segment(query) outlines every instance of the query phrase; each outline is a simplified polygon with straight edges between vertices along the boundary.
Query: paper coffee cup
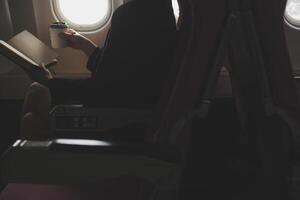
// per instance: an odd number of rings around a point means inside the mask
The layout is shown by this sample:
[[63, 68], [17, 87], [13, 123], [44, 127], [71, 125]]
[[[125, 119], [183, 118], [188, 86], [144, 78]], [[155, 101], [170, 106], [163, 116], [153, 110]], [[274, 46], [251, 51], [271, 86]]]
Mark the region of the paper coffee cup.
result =
[[60, 33], [64, 32], [68, 29], [68, 25], [66, 23], [62, 22], [55, 22], [51, 24], [49, 29], [50, 31], [50, 36], [51, 44], [53, 48], [63, 48], [67, 46], [67, 40], [59, 36]]

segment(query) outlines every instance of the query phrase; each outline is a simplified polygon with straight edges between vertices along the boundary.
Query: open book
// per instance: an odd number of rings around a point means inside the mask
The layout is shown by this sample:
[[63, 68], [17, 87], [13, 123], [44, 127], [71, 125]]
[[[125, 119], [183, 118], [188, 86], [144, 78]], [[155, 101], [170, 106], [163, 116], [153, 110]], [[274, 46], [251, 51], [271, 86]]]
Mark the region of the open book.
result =
[[43, 65], [46, 67], [48, 67], [56, 63], [57, 61], [58, 54], [42, 42], [32, 34], [26, 30], [16, 35], [7, 42], [0, 40], [0, 54], [6, 57], [21, 67], [25, 70], [33, 70]]

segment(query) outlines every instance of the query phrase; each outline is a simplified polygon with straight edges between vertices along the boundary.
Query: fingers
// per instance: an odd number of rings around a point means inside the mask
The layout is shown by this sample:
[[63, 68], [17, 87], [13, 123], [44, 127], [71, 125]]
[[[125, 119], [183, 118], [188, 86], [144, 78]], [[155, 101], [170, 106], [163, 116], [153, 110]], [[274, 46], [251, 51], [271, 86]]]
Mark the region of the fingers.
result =
[[66, 33], [69, 34], [73, 35], [78, 33], [73, 29], [67, 29]]
[[41, 70], [42, 68], [41, 73], [44, 73], [48, 71], [46, 67], [46, 64], [45, 63], [41, 63]]
[[41, 72], [43, 73], [47, 73], [50, 71], [47, 69], [47, 65], [44, 63], [41, 64], [41, 70], [42, 68]]
[[58, 62], [58, 60], [57, 59], [53, 59], [50, 63], [46, 64], [45, 66], [47, 69], [57, 64]]
[[75, 34], [71, 34], [67, 32], [61, 32], [63, 33], [59, 33], [59, 37], [64, 38], [62, 39], [66, 40], [67, 44], [69, 47], [73, 47], [74, 41], [76, 41], [76, 37]]
[[49, 80], [50, 78], [51, 80], [52, 76], [51, 72], [47, 69], [45, 64], [43, 63], [42, 62], [41, 67], [42, 69], [40, 73], [44, 74], [45, 78]]
[[65, 39], [71, 39], [69, 38], [73, 37], [74, 34], [70, 34], [65, 32], [61, 32], [60, 34], [59, 32], [59, 37], [61, 37]]
[[68, 29], [64, 32], [59, 33], [59, 36], [65, 39], [69, 39], [73, 36], [78, 34], [75, 30], [71, 29]]

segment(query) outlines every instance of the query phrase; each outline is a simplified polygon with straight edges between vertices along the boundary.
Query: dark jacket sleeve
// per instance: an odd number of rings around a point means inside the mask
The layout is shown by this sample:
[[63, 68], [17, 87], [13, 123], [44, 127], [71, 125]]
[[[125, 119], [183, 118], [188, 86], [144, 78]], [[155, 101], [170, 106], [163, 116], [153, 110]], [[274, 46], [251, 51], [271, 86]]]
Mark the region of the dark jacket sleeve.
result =
[[87, 65], [87, 69], [92, 72], [93, 75], [96, 71], [97, 65], [99, 62], [102, 56], [103, 50], [104, 49], [97, 47], [99, 48], [96, 48], [94, 52], [91, 55], [88, 60]]
[[90, 84], [90, 80], [88, 79], [80, 80], [64, 79], [58, 78], [54, 78], [48, 82], [48, 86], [51, 94], [52, 100], [53, 105], [62, 104], [73, 104], [82, 103], [83, 93], [82, 93]]
[[[91, 84], [91, 80], [89, 79], [79, 80], [69, 79], [55, 78], [51, 80], [50, 80], [48, 84], [52, 97], [53, 101], [53, 104], [57, 104], [78, 103], [82, 103], [83, 95], [84, 97], [83, 92], [92, 87]], [[96, 48], [89, 58], [87, 64], [87, 69], [92, 72], [92, 77], [96, 72], [96, 70], [100, 60], [103, 52], [102, 48]]]
[[[140, 99], [132, 99], [133, 94], [128, 94], [128, 92], [121, 87], [115, 84], [107, 83], [103, 84], [99, 84], [91, 78], [82, 80], [61, 79], [54, 79], [50, 80], [48, 85], [52, 97], [52, 101], [53, 105], [66, 104], [82, 104], [86, 106], [105, 107], [112, 107], [133, 108], [137, 108], [141, 106], [136, 106], [137, 102], [143, 101]], [[148, 99], [144, 99], [145, 102]]]

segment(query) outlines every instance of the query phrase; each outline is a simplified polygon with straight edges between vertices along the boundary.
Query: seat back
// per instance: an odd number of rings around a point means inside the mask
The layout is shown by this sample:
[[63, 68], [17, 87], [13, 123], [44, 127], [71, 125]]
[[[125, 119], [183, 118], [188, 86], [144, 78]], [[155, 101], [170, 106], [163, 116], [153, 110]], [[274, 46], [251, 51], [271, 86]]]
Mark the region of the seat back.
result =
[[[260, 52], [251, 51], [252, 57], [256, 54], [261, 54], [262, 66], [266, 76], [264, 85], [269, 88], [269, 95], [274, 108], [274, 114], [263, 112], [260, 108], [257, 103], [251, 106], [248, 100], [248, 106], [244, 106], [248, 114], [248, 123], [253, 126], [248, 129], [248, 135], [252, 147], [257, 150], [257, 159], [261, 166], [260, 178], [261, 190], [264, 190], [264, 196], [273, 199], [290, 199], [292, 186], [291, 184], [293, 163], [293, 152], [294, 137], [290, 122], [283, 113], [292, 113], [293, 117], [300, 119], [300, 101], [294, 80], [285, 37], [284, 22], [283, 17], [286, 5], [286, 1], [279, 0], [273, 1], [271, 6], [267, 0], [259, 1], [248, 1], [244, 0], [244, 6], [249, 8], [253, 14], [253, 25], [255, 26], [257, 34], [257, 42], [260, 46]], [[254, 40], [249, 39], [249, 33], [246, 24], [244, 29], [247, 41], [253, 42], [248, 46], [252, 46]], [[257, 62], [254, 61], [252, 65], [257, 66]], [[261, 93], [255, 96], [264, 95], [261, 91]], [[258, 77], [259, 82], [262, 78]], [[251, 98], [256, 100], [258, 98]]]
[[[260, 52], [255, 52], [248, 41], [255, 41], [245, 25], [242, 29], [242, 39], [248, 47], [245, 52], [235, 48], [235, 52], [245, 53], [247, 58], [263, 59], [263, 64], [256, 61], [251, 61], [252, 66], [248, 64], [244, 66], [235, 66], [238, 73], [233, 75], [239, 80], [235, 83], [243, 89], [243, 95], [246, 94], [238, 106], [245, 112], [247, 124], [246, 131], [237, 134], [247, 134], [246, 143], [250, 144], [248, 151], [252, 151], [248, 155], [244, 155], [239, 159], [253, 159], [258, 161], [259, 165], [264, 166], [265, 170], [273, 165], [278, 165], [272, 168], [272, 173], [267, 173], [258, 179], [272, 184], [264, 194], [271, 195], [277, 198], [287, 197], [289, 183], [283, 179], [290, 176], [290, 169], [291, 139], [289, 129], [279, 117], [265, 112], [265, 97], [269, 98], [270, 102], [276, 106], [291, 110], [299, 110], [299, 100], [293, 78], [284, 36], [283, 23], [283, 11], [285, 7], [285, 2], [278, 0], [271, 6], [275, 8], [270, 10], [268, 1], [229, 0], [219, 1], [217, 8], [215, 2], [191, 0], [182, 0], [183, 18], [180, 33], [180, 40], [185, 39], [185, 43], [180, 46], [180, 41], [177, 55], [179, 60], [174, 68], [176, 72], [166, 88], [166, 92], [163, 96], [158, 117], [152, 133], [154, 133], [154, 141], [165, 144], [175, 144], [185, 152], [189, 143], [190, 128], [186, 126], [175, 140], [170, 140], [172, 133], [172, 129], [180, 117], [194, 109], [198, 102], [203, 98], [208, 82], [208, 74], [214, 64], [226, 21], [230, 13], [252, 12], [254, 17], [253, 29], [257, 34]], [[197, 147], [199, 143], [198, 139], [208, 139], [199, 135], [206, 134], [215, 134], [206, 129], [194, 133], [192, 148], [193, 156], [190, 163], [191, 169], [196, 170], [194, 162], [199, 162]], [[244, 84], [242, 79], [247, 79], [247, 71], [243, 70], [248, 70], [255, 79], [259, 82], [252, 84]], [[198, 172], [194, 171], [188, 174], [194, 176], [195, 180], [199, 181], [203, 172]], [[263, 119], [263, 127], [258, 127], [259, 123], [259, 119]], [[214, 153], [222, 152], [218, 147]], [[211, 11], [218, 14], [211, 17]], [[247, 167], [251, 171], [251, 164], [252, 160]], [[243, 142], [237, 141], [242, 148]], [[271, 159], [267, 156], [276, 157], [276, 159]], [[256, 196], [261, 186], [258, 186]], [[260, 170], [253, 172], [260, 174]], [[201, 163], [198, 170], [202, 169]], [[207, 147], [214, 144], [206, 144]], [[258, 141], [263, 143], [257, 145]], [[203, 161], [207, 163], [208, 159]], [[240, 168], [236, 170], [245, 170]], [[271, 190], [279, 191], [277, 193]], [[273, 137], [270, 132], [274, 133]]]
[[[181, 0], [180, 2], [182, 15], [181, 24], [179, 32], [179, 40], [176, 57], [173, 68], [173, 72], [171, 73], [166, 87], [157, 110], [157, 116], [149, 135], [154, 137], [151, 139], [158, 143], [175, 145], [185, 153], [189, 140], [189, 130], [188, 125], [175, 135], [171, 135], [175, 132], [171, 131], [181, 117], [195, 108], [201, 98], [206, 87], [207, 75], [210, 70], [210, 66], [214, 64], [215, 50], [217, 48], [220, 36], [221, 36], [226, 14], [226, 2], [218, 2], [219, 5], [216, 7], [214, 2], [206, 1], [204, 5], [202, 1], [190, 0]], [[211, 18], [211, 10], [219, 14]]]
[[[232, 12], [235, 18], [243, 13], [235, 23], [239, 23], [231, 33], [238, 31], [241, 35], [231, 37], [231, 41], [239, 40], [243, 48], [239, 48], [235, 45], [230, 48], [234, 48], [235, 58], [240, 54], [241, 58], [238, 63], [231, 63], [234, 71], [233, 76], [237, 80], [233, 83], [241, 89], [236, 96], [244, 96], [238, 99], [240, 108], [244, 113], [246, 125], [244, 131], [235, 134], [246, 134], [246, 143], [239, 141], [239, 149], [232, 149], [236, 152], [243, 152], [239, 158], [235, 158], [237, 162], [245, 163], [239, 166], [234, 164], [231, 158], [225, 158], [221, 156], [236, 156], [232, 154], [222, 154], [231, 148], [222, 149], [227, 146], [220, 139], [219, 135], [227, 135], [226, 131], [219, 133], [213, 132], [209, 129], [199, 126], [199, 130], [193, 133], [189, 161], [187, 165], [185, 182], [190, 188], [185, 191], [185, 195], [191, 194], [191, 199], [200, 199], [209, 195], [211, 199], [224, 198], [233, 198], [228, 196], [231, 182], [234, 177], [232, 173], [238, 173], [242, 177], [247, 178], [246, 174], [251, 172], [255, 179], [251, 199], [288, 199], [289, 185], [287, 177], [290, 177], [291, 167], [291, 138], [289, 129], [277, 114], [271, 115], [267, 112], [265, 98], [266, 97], [277, 106], [297, 110], [299, 106], [299, 101], [292, 77], [291, 69], [287, 55], [286, 45], [284, 41], [283, 20], [283, 9], [285, 4], [280, 1], [274, 3], [276, 8], [271, 11], [267, 1], [226, 0], [218, 2], [218, 9], [210, 2], [201, 3], [195, 2], [197, 13], [196, 23], [199, 32], [221, 33], [227, 17]], [[212, 54], [208, 54], [199, 48], [199, 63], [206, 64], [202, 61], [215, 59], [216, 48], [220, 42], [220, 36], [212, 34], [212, 36], [206, 35], [206, 42], [201, 43], [204, 48], [212, 49]], [[201, 88], [205, 87], [206, 79], [200, 77], [207, 75], [210, 67], [198, 65], [199, 71], [202, 66], [203, 74], [198, 74], [198, 81], [202, 80], [205, 84], [200, 84], [200, 99], [204, 96]], [[249, 29], [249, 12], [254, 14], [254, 23], [250, 23], [253, 27]], [[279, 48], [282, 56], [274, 56], [272, 49]], [[261, 23], [260, 19], [265, 17], [265, 11], [268, 10], [268, 22]], [[271, 35], [273, 31], [277, 37], [271, 40], [267, 37]], [[253, 31], [258, 33], [258, 42], [253, 37]], [[237, 198], [244, 199], [249, 194], [244, 190], [243, 196]], [[243, 150], [243, 144], [247, 143], [248, 153]], [[216, 14], [212, 19], [209, 14], [213, 9]], [[262, 6], [266, 8], [261, 12], [256, 6]], [[258, 48], [253, 48], [253, 42], [260, 44]], [[222, 191], [222, 194], [212, 194], [215, 190]], [[236, 193], [236, 189], [232, 185], [231, 189]], [[275, 17], [271, 17], [275, 9]], [[241, 187], [242, 182], [235, 185]], [[251, 180], [247, 179], [245, 186]], [[289, 99], [284, 98], [285, 93]], [[225, 179], [226, 172], [229, 176]], [[286, 65], [289, 69], [283, 69]], [[183, 198], [189, 199], [188, 195]], [[232, 172], [228, 170], [237, 170]], [[266, 24], [270, 24], [269, 28]]]
[[[161, 86], [164, 82], [169, 70], [170, 62], [173, 56], [174, 45], [176, 42], [177, 30], [172, 8], [171, 0], [133, 0], [117, 8], [112, 17], [111, 24], [111, 28], [102, 54], [97, 62], [97, 69], [93, 76], [96, 85], [106, 85], [108, 89], [108, 95], [104, 95], [98, 101], [105, 99], [105, 96], [109, 96], [108, 103], [112, 105], [121, 106], [126, 106], [130, 108], [150, 107], [154, 105], [161, 92]], [[122, 103], [119, 102], [122, 98]]]
[[186, 76], [186, 72], [188, 67], [188, 62], [190, 58], [191, 47], [193, 42], [193, 29], [194, 25], [192, 15], [192, 10], [191, 6], [188, 1], [182, 0], [177, 0], [180, 8], [180, 25], [178, 27], [178, 39], [173, 61], [172, 62], [170, 71], [164, 86], [162, 94], [155, 109], [153, 120], [149, 127], [147, 140], [154, 143], [168, 144], [169, 142], [167, 139], [170, 133], [169, 129], [171, 125], [177, 117], [172, 118], [172, 111], [176, 112], [180, 110], [179, 106], [177, 111], [172, 110], [173, 105], [173, 101], [177, 98], [178, 88], [182, 86], [180, 80], [182, 76]]

